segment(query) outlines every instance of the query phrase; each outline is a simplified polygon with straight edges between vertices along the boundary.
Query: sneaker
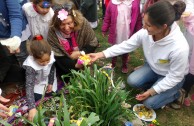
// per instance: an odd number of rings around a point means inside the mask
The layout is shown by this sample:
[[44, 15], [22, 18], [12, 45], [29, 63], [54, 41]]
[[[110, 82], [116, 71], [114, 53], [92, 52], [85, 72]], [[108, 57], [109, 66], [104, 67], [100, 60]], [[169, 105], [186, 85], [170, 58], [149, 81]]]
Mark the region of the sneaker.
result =
[[161, 109], [165, 109], [166, 106], [165, 105], [161, 107]]
[[123, 67], [122, 69], [122, 73], [126, 74], [127, 72], [128, 74], [128, 68], [127, 67]]
[[184, 105], [188, 107], [192, 104], [190, 104], [190, 100], [188, 96], [186, 99], [185, 97], [184, 104]]
[[184, 102], [185, 94], [185, 90], [184, 89], [180, 89], [179, 91], [180, 95], [179, 98], [170, 104], [171, 108], [176, 109], [181, 109], [182, 106]]
[[183, 104], [185, 97], [185, 90], [184, 89], [180, 89], [179, 91], [180, 93], [180, 97], [178, 98], [178, 102], [181, 104]]

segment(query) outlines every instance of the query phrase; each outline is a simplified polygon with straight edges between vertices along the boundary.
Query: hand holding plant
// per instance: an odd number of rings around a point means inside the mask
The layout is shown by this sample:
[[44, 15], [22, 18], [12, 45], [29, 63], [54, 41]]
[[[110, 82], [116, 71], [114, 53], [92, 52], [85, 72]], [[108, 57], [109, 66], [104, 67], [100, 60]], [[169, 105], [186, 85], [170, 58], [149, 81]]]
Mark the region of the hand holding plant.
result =
[[101, 58], [104, 58], [105, 56], [103, 52], [100, 52], [96, 53], [91, 53], [87, 55], [89, 55], [91, 60], [90, 59], [90, 63], [92, 63]]
[[36, 108], [34, 108], [30, 110], [28, 116], [28, 120], [32, 122], [33, 122], [33, 120], [37, 112]]
[[76, 60], [74, 59], [78, 59], [80, 55], [80, 51], [73, 51], [71, 55], [70, 54], [70, 58]]
[[48, 84], [46, 93], [51, 93], [52, 91], [52, 89], [53, 85], [49, 84]]
[[[9, 115], [5, 114], [5, 112], [9, 112], [9, 109], [7, 107], [0, 103], [0, 110], [3, 110], [1, 111], [0, 112], [0, 117], [7, 117]], [[8, 99], [3, 98], [5, 97], [0, 96], [0, 102], [6, 102], [4, 103], [11, 101]]]

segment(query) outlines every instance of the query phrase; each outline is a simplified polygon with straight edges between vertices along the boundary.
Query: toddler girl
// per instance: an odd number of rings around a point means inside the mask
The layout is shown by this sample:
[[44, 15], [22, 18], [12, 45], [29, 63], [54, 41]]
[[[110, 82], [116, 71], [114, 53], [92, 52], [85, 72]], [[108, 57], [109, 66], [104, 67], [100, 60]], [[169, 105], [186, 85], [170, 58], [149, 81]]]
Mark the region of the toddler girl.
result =
[[[109, 37], [108, 39], [109, 43], [113, 45], [118, 44], [126, 40], [137, 31], [142, 28], [142, 20], [140, 12], [140, 0], [114, 0], [110, 1], [106, 10], [106, 12], [103, 23], [102, 30], [103, 35], [105, 35], [109, 30]], [[128, 54], [123, 54], [122, 57], [122, 71], [123, 73], [127, 73], [128, 71], [128, 66], [127, 68], [128, 60]], [[117, 57], [113, 57], [112, 60], [112, 67], [115, 67], [116, 65], [116, 61]]]
[[29, 26], [32, 36], [39, 34], [42, 34], [45, 40], [47, 39], [48, 30], [50, 22], [54, 14], [52, 7], [51, 9], [52, 0], [32, 0], [32, 2], [27, 3], [23, 5], [23, 9], [27, 18]]
[[23, 67], [26, 71], [26, 93], [29, 110], [29, 115], [28, 117], [30, 121], [32, 121], [36, 113], [36, 109], [35, 102], [41, 99], [43, 93], [46, 87], [46, 93], [50, 93], [53, 91], [55, 92], [57, 89], [57, 85], [55, 69], [54, 64], [55, 60], [54, 58], [54, 54], [51, 50], [51, 48], [47, 42], [43, 39], [42, 35], [36, 35], [30, 43], [29, 52], [30, 55], [27, 58], [24, 62], [23, 65]]

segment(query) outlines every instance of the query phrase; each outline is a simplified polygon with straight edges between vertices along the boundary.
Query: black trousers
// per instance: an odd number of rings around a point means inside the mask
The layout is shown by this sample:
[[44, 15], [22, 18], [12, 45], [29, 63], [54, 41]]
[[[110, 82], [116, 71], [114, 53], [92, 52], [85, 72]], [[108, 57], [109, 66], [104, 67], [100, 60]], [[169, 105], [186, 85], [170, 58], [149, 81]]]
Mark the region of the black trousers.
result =
[[194, 84], [194, 75], [193, 75], [189, 73], [190, 74], [186, 75], [184, 85], [183, 83], [183, 88], [186, 92], [185, 98], [186, 97], [188, 97], [188, 95], [191, 89]]
[[105, 3], [104, 5], [104, 0], [102, 0], [102, 19], [104, 19], [105, 14], [106, 10]]
[[16, 56], [12, 54], [9, 54], [9, 51], [5, 48], [7, 47], [5, 47], [0, 44], [0, 82], [1, 84], [5, 83], [14, 82], [24, 82], [25, 80], [25, 72], [23, 68], [19, 66]]

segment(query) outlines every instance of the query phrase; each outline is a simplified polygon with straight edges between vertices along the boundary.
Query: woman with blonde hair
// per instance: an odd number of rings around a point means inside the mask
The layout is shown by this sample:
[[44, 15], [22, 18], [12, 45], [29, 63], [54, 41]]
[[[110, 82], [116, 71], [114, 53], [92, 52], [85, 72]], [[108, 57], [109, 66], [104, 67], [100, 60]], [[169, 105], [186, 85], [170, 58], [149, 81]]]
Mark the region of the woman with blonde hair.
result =
[[98, 44], [97, 39], [94, 32], [87, 21], [78, 10], [74, 9], [74, 4], [71, 2], [66, 2], [63, 4], [58, 4], [53, 7], [55, 13], [52, 20], [50, 28], [48, 34], [48, 42], [51, 46], [55, 56], [56, 62], [56, 68], [58, 76], [59, 76], [70, 73], [71, 72], [70, 70], [72, 69], [77, 70], [81, 69], [76, 66], [75, 67], [78, 58], [80, 55], [80, 51], [85, 51], [85, 53], [89, 53], [94, 52]]

